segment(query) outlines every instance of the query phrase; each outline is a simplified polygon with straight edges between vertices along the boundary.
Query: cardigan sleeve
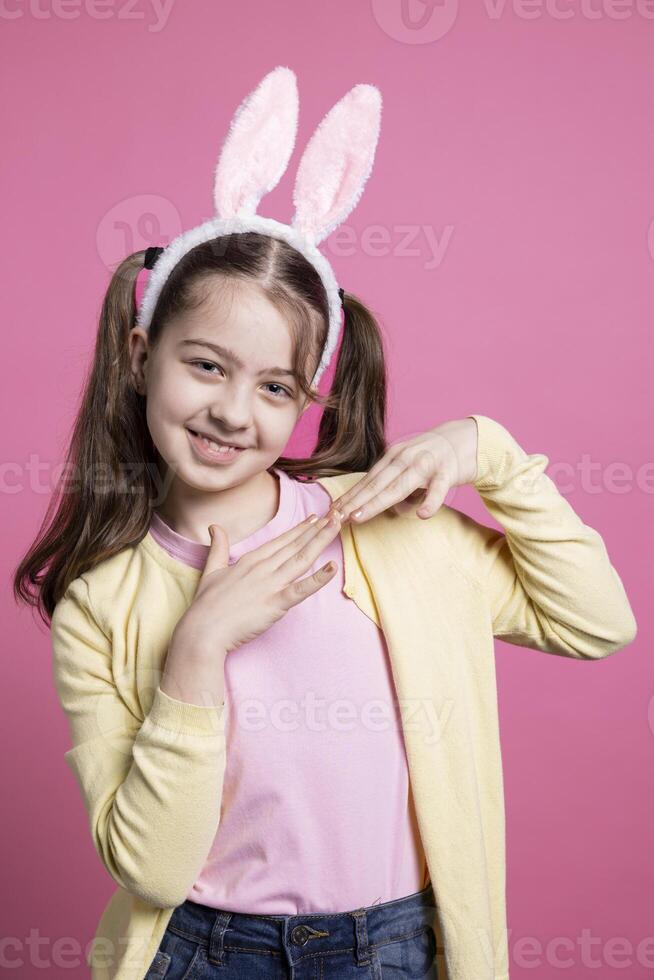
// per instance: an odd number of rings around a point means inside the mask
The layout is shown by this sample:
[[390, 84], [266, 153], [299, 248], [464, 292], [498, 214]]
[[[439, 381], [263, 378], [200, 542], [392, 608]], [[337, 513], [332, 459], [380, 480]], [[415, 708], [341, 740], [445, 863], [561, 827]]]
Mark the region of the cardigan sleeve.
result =
[[474, 484], [491, 516], [504, 528], [502, 532], [478, 524], [480, 577], [490, 608], [494, 635], [508, 642], [553, 654], [585, 660], [603, 658], [632, 642], [637, 634], [637, 624], [620, 577], [610, 561], [603, 539], [597, 531], [583, 522], [544, 471], [550, 460], [543, 453], [527, 454], [502, 424], [483, 415], [471, 415], [478, 428], [477, 472]]
[[138, 718], [122, 698], [114, 682], [111, 643], [92, 612], [87, 584], [81, 576], [72, 582], [52, 613], [51, 625], [54, 683], [68, 721], [73, 745], [63, 756], [76, 777], [86, 807], [94, 846], [107, 871], [118, 885], [159, 908], [181, 905], [194, 883], [211, 848], [219, 822], [225, 761], [225, 739], [221, 721], [222, 707], [202, 706], [174, 699], [157, 687], [146, 719]]

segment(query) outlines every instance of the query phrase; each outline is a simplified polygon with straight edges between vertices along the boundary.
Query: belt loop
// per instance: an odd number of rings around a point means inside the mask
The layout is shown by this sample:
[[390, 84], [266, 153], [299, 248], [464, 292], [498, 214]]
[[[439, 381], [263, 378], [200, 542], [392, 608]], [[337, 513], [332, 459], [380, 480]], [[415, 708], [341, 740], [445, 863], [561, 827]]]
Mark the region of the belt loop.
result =
[[224, 951], [223, 946], [224, 934], [227, 928], [233, 913], [225, 911], [217, 911], [209, 940], [208, 959], [212, 964], [223, 965], [223, 959]]
[[356, 959], [357, 965], [368, 965], [370, 962], [370, 949], [367, 928], [367, 913], [365, 909], [361, 909], [351, 913], [354, 917], [355, 921], [356, 943]]

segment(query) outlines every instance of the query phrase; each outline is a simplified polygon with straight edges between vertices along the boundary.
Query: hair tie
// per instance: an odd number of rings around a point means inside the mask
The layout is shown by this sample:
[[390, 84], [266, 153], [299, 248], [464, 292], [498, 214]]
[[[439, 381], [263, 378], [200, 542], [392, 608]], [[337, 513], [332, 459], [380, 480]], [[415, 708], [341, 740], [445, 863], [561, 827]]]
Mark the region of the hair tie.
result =
[[152, 269], [160, 255], [164, 251], [164, 247], [148, 247], [145, 252], [143, 266], [147, 269]]

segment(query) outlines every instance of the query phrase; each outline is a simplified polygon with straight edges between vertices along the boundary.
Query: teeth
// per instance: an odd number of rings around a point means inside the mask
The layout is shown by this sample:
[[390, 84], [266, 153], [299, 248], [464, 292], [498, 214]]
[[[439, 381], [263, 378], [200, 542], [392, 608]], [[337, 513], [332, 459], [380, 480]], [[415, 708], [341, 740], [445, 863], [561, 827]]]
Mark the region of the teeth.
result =
[[203, 444], [212, 450], [224, 454], [236, 449], [238, 447], [221, 445], [210, 439], [198, 433], [197, 434], [203, 443]]

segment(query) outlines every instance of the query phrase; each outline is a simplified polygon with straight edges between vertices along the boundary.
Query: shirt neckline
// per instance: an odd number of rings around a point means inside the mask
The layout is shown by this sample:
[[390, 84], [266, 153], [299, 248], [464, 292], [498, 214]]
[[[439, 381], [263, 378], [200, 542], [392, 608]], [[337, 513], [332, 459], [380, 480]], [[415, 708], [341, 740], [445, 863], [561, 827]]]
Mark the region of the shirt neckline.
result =
[[[150, 553], [162, 560], [169, 567], [180, 567], [201, 571], [205, 566], [210, 546], [186, 537], [173, 530], [157, 513], [153, 511], [149, 529], [142, 542]], [[277, 509], [271, 520], [240, 541], [230, 543], [228, 564], [233, 564], [245, 553], [281, 533], [296, 520], [298, 509], [298, 495], [297, 482], [283, 470], [274, 467], [270, 470], [278, 479], [279, 496]]]

